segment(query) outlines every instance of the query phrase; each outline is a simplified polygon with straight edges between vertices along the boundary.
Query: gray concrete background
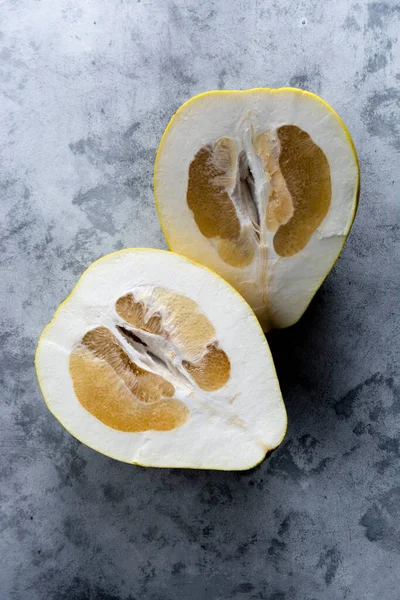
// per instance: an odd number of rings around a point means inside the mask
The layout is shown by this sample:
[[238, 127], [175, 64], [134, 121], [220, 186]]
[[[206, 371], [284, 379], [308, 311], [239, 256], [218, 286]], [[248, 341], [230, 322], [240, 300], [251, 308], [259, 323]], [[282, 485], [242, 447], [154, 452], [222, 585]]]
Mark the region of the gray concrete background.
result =
[[[7, 0], [0, 3], [0, 40], [1, 332], [0, 479], [1, 483], [0, 600], [259, 600], [398, 600], [400, 583], [399, 311], [399, 234], [400, 64], [399, 55], [400, 5], [394, 2], [304, 1], [92, 0]], [[134, 468], [94, 453], [66, 433], [45, 408], [34, 377], [33, 356], [39, 333], [87, 265], [105, 253], [128, 246], [165, 247], [152, 201], [152, 168], [158, 141], [172, 113], [189, 97], [205, 90], [285, 85], [300, 86], [322, 95], [343, 117], [354, 138], [361, 161], [362, 191], [357, 219], [342, 256], [302, 320], [289, 330], [272, 333], [270, 340], [291, 422], [284, 445], [257, 469], [242, 474]]]

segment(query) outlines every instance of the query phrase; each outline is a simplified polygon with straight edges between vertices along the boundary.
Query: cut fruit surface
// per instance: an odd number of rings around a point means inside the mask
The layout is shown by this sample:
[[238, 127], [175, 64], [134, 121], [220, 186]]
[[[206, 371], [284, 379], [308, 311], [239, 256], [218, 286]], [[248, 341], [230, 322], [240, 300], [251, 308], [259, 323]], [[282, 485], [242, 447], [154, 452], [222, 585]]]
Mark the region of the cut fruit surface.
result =
[[93, 264], [83, 275], [72, 293], [59, 308], [40, 338], [35, 360], [39, 384], [49, 409], [68, 431], [85, 444], [107, 455], [123, 461], [148, 466], [204, 468], [231, 470], [250, 468], [262, 460], [268, 451], [280, 444], [286, 429], [286, 414], [268, 345], [255, 316], [248, 305], [232, 287], [210, 270], [174, 253], [150, 249], [128, 249], [106, 256]]
[[359, 170], [355, 149], [345, 125], [328, 104], [313, 94], [292, 88], [239, 91], [213, 91], [194, 97], [181, 107], [172, 118], [161, 141], [155, 164], [155, 198], [160, 221], [170, 248], [213, 269], [233, 285], [251, 305], [266, 332], [274, 327], [286, 327], [297, 321], [303, 313], [340, 253], [354, 219], [359, 191]]

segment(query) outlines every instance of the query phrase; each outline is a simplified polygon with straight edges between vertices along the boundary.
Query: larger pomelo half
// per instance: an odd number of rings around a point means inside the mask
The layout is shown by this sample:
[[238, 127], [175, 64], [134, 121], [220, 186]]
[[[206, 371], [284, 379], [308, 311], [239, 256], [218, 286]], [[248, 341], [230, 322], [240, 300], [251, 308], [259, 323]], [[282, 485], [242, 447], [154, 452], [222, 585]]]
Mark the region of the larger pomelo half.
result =
[[328, 104], [314, 94], [291, 88], [238, 91], [215, 91], [199, 95], [185, 103], [172, 118], [161, 141], [155, 164], [155, 195], [160, 221], [170, 248], [213, 269], [233, 285], [249, 302], [266, 331], [273, 327], [286, 327], [297, 321], [303, 313], [340, 253], [354, 219], [359, 191], [359, 168], [354, 146], [344, 123]]
[[232, 470], [249, 468], [260, 462], [268, 451], [280, 444], [286, 430], [286, 414], [269, 348], [255, 316], [248, 305], [232, 287], [210, 270], [174, 253], [151, 249], [129, 249], [106, 256], [93, 264], [83, 275], [72, 293], [59, 308], [40, 338], [36, 356], [37, 377], [48, 408], [67, 430], [85, 444], [115, 459], [146, 466], [203, 468]]

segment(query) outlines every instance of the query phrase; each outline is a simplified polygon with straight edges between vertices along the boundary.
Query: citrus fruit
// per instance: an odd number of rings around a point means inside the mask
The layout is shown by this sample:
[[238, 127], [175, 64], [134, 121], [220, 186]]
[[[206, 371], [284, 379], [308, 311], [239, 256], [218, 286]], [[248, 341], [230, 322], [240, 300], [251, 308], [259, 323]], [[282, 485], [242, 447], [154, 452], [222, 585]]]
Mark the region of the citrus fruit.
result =
[[104, 257], [87, 269], [70, 295], [59, 308], [41, 336], [36, 353], [36, 366], [39, 383], [48, 408], [67, 430], [85, 444], [115, 459], [146, 466], [203, 468], [231, 470], [251, 468], [282, 441], [286, 427], [286, 414], [268, 345], [254, 313], [240, 295], [226, 282], [210, 270], [174, 253], [150, 249], [128, 249]]
[[359, 169], [354, 145], [344, 123], [329, 105], [314, 94], [292, 88], [239, 91], [217, 91], [201, 94], [186, 102], [173, 116], [160, 143], [155, 166], [155, 197], [160, 220], [169, 248], [213, 269], [233, 285], [251, 305], [265, 330], [291, 325], [299, 319], [336, 260], [344, 244], [355, 216], [359, 187]]

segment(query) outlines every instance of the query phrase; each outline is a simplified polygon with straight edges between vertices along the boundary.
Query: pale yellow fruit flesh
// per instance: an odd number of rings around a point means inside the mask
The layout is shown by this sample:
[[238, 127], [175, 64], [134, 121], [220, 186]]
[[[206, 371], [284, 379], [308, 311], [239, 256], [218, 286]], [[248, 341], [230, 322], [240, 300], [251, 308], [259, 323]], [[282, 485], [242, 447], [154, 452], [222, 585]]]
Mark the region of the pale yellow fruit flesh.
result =
[[234, 142], [228, 138], [221, 138], [212, 146], [206, 146], [199, 151], [190, 165], [189, 172], [187, 195], [187, 204], [192, 211], [196, 222], [201, 232], [206, 238], [218, 238], [218, 252], [223, 260], [233, 266], [245, 266], [253, 262], [254, 250], [250, 241], [246, 235], [242, 235], [240, 220], [237, 214], [235, 206], [230, 197], [228, 189], [235, 185], [237, 163], [238, 159]]
[[228, 264], [239, 267], [250, 265], [254, 257], [254, 249], [259, 243], [261, 229], [266, 228], [274, 233], [274, 248], [279, 256], [292, 256], [304, 248], [328, 212], [331, 201], [331, 181], [329, 164], [324, 154], [307, 133], [292, 125], [283, 125], [274, 132], [268, 130], [253, 138], [253, 145], [256, 153], [262, 160], [266, 176], [270, 183], [270, 191], [265, 211], [266, 215], [265, 223], [253, 223], [253, 230], [242, 227], [240, 217], [231, 198], [237, 184], [238, 155], [234, 141], [228, 138], [222, 138], [200, 150], [190, 163], [187, 192], [187, 203], [202, 234], [208, 238], [214, 238], [219, 255]]
[[[104, 325], [87, 332], [70, 354], [69, 368], [76, 396], [83, 407], [101, 422], [116, 430], [130, 432], [172, 430], [184, 424], [189, 417], [189, 410], [183, 402], [174, 398], [175, 389], [168, 376], [168, 369], [164, 369], [164, 375], [142, 368], [132, 360], [114, 334]], [[170, 358], [163, 345], [166, 339], [175, 350], [169, 353], [174, 356], [182, 356], [180, 377], [192, 381], [203, 391], [215, 391], [224, 386], [230, 375], [230, 362], [228, 356], [219, 346], [214, 326], [190, 298], [156, 286], [145, 300], [136, 300], [132, 292], [121, 297], [115, 303], [116, 312], [128, 329], [120, 328], [129, 342], [130, 337], [140, 343], [140, 332], [151, 334], [159, 345], [161, 355], [167, 366]], [[142, 343], [142, 351], [146, 354], [147, 343]]]
[[186, 369], [200, 388], [206, 391], [214, 391], [220, 389], [228, 381], [230, 372], [230, 362], [228, 357], [225, 352], [215, 343], [210, 346], [203, 358], [196, 362], [192, 362], [184, 361], [183, 364]]
[[286, 224], [281, 224], [274, 238], [274, 247], [279, 256], [292, 256], [304, 248], [328, 212], [331, 201], [331, 181], [329, 164], [322, 150], [314, 143], [309, 135], [296, 126], [287, 125], [279, 128], [277, 132], [279, 137], [281, 149], [279, 157], [279, 163], [281, 172], [291, 198], [293, 206], [293, 214]]

